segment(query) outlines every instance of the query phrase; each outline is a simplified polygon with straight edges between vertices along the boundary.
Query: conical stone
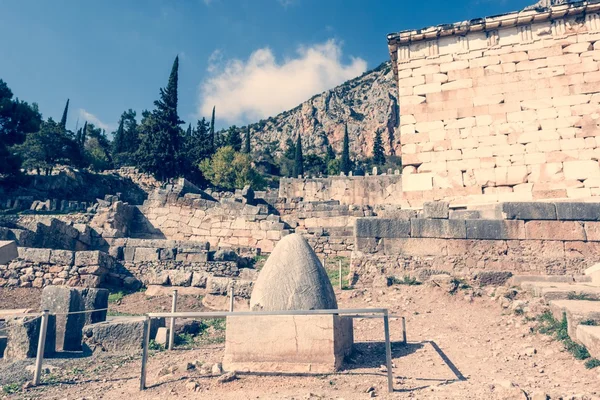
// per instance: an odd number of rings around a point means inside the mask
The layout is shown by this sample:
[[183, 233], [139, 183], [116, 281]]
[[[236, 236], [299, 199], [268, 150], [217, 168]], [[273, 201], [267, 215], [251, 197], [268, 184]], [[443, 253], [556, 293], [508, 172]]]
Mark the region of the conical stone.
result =
[[250, 306], [253, 311], [311, 310], [328, 309], [337, 309], [335, 294], [326, 272], [317, 256], [305, 238], [299, 234], [291, 234], [281, 239], [275, 247], [260, 273], [257, 280], [251, 296]]

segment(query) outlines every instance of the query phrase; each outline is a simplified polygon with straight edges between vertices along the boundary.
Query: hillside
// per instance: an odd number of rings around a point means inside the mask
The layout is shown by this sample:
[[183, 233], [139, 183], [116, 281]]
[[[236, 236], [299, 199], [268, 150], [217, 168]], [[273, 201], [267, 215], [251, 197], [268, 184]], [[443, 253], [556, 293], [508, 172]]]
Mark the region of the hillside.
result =
[[[394, 133], [397, 143], [399, 138], [399, 132], [396, 133], [399, 121], [397, 93], [390, 62], [385, 62], [376, 68], [338, 86], [315, 96], [293, 109], [250, 125], [253, 151], [269, 150], [275, 156], [284, 150], [286, 139], [295, 137], [299, 132], [302, 136], [305, 153], [315, 152], [320, 153], [324, 152], [328, 142], [332, 144], [335, 151], [339, 154], [341, 150], [345, 124], [347, 124], [350, 137], [351, 152], [360, 157], [371, 155], [373, 138], [377, 129], [382, 129], [387, 152], [389, 153], [389, 132]], [[239, 129], [245, 130], [246, 126]]]

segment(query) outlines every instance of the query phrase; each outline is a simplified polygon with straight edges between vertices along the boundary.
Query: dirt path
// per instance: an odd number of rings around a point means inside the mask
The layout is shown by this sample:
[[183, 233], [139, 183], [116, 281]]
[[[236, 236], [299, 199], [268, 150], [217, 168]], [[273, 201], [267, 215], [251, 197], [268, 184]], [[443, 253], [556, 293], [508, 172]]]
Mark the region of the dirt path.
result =
[[[381, 321], [369, 319], [355, 321], [355, 339], [358, 351], [345, 371], [338, 374], [315, 376], [241, 376], [235, 381], [222, 384], [217, 382], [217, 378], [202, 376], [198, 369], [185, 372], [185, 363], [197, 361], [209, 366], [222, 359], [224, 344], [210, 344], [198, 349], [156, 353], [150, 358], [148, 376], [149, 390], [139, 392], [139, 355], [133, 358], [103, 355], [81, 359], [67, 360], [57, 381], [41, 388], [31, 389], [18, 397], [53, 399], [73, 398], [112, 399], [212, 398], [217, 399], [362, 399], [374, 396], [381, 398], [474, 399], [528, 399], [535, 395], [548, 394], [553, 398], [600, 399], [600, 369], [586, 370], [582, 361], [577, 361], [556, 342], [534, 330], [536, 323], [502, 309], [500, 302], [489, 296], [473, 297], [464, 293], [448, 294], [439, 289], [422, 286], [395, 286], [384, 289], [355, 290], [338, 293], [340, 308], [373, 307], [388, 307], [392, 313], [406, 316], [409, 345], [393, 344], [395, 394], [387, 394], [386, 375], [380, 367], [385, 361]], [[401, 341], [400, 319], [391, 322], [392, 341]], [[162, 368], [180, 366], [176, 372], [160, 379], [157, 375]], [[191, 382], [195, 382], [198, 390], [190, 391]]]

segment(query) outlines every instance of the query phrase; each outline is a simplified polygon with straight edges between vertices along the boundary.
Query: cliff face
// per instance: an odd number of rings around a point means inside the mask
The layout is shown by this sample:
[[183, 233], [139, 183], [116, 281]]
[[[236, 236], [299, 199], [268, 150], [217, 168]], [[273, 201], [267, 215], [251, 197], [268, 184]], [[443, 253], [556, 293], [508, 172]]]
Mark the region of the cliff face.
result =
[[399, 155], [399, 115], [396, 86], [390, 62], [386, 62], [374, 69], [337, 87], [315, 96], [293, 109], [250, 125], [253, 150], [268, 150], [274, 155], [280, 154], [285, 148], [286, 139], [290, 138], [294, 139], [298, 133], [302, 135], [303, 149], [305, 154], [311, 153], [324, 154], [327, 144], [330, 143], [338, 155], [341, 151], [345, 125], [348, 126], [351, 148], [351, 152], [360, 157], [371, 156], [374, 135], [378, 129], [382, 131], [382, 136], [388, 155], [390, 150], [389, 142], [390, 132], [394, 138], [394, 146]]

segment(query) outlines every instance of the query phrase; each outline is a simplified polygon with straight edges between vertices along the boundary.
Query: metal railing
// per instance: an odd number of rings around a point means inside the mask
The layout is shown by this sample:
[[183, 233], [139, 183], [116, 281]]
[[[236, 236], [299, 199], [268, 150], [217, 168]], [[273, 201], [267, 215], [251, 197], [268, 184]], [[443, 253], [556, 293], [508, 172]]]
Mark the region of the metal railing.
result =
[[[177, 318], [202, 318], [206, 319], [217, 318], [225, 318], [231, 316], [241, 317], [260, 316], [282, 316], [305, 315], [338, 315], [353, 318], [383, 318], [388, 388], [389, 393], [393, 392], [393, 382], [392, 359], [389, 320], [391, 317], [386, 309], [343, 309], [321, 310], [298, 310], [278, 311], [236, 312], [182, 312], [160, 313], [150, 313], [146, 314], [146, 320], [144, 326], [144, 335], [142, 359], [140, 382], [140, 391], [147, 389], [146, 381], [148, 354], [150, 338], [150, 333], [151, 319], [156, 318], [171, 318], [171, 324]], [[401, 316], [403, 328], [403, 339], [406, 344], [405, 320]]]

